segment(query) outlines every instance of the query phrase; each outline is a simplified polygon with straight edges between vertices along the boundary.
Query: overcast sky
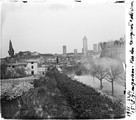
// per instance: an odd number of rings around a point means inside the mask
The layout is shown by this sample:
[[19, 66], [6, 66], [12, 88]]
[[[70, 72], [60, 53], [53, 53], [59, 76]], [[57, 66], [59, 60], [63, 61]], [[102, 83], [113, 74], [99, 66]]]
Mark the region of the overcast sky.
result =
[[2, 5], [2, 47], [2, 57], [8, 56], [9, 40], [11, 41], [16, 54], [20, 51], [26, 51], [28, 50], [33, 52], [36, 51], [40, 53], [62, 53], [62, 46], [65, 45], [67, 46], [67, 52], [72, 52], [76, 49], [78, 49], [78, 52], [81, 52], [83, 45], [83, 37], [86, 36], [88, 41], [88, 49], [92, 49], [94, 43], [98, 43], [102, 41], [106, 41], [118, 39], [125, 35], [125, 9], [124, 5], [115, 4], [111, 2], [107, 3], [96, 4], [88, 3], [77, 3], [73, 4], [72, 2], [66, 4], [61, 2], [57, 3], [53, 3], [37, 4], [12, 4], [6, 3]]

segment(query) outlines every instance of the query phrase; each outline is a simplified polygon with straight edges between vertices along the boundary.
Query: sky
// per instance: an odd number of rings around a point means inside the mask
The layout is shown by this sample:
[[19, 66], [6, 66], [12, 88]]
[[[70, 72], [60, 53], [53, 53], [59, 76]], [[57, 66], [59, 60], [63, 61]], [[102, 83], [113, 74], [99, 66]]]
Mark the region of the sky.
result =
[[67, 46], [67, 52], [73, 52], [75, 48], [81, 53], [83, 45], [83, 39], [85, 35], [88, 43], [88, 48], [89, 50], [93, 49], [93, 44], [96, 44], [100, 42], [119, 39], [125, 35], [125, 6], [123, 5], [115, 4], [109, 0], [106, 2], [99, 3], [99, 1], [101, 0], [96, 0], [98, 3], [94, 2], [86, 2], [76, 3], [71, 0], [61, 0], [58, 2], [54, 2], [56, 0], [52, 0], [53, 2], [45, 2], [44, 4], [36, 3], [25, 4], [21, 3], [22, 4], [16, 3], [3, 3], [1, 7], [1, 40], [2, 38], [1, 45], [1, 57], [5, 57], [8, 56], [9, 40], [11, 40], [15, 53], [17, 53], [20, 51], [29, 51], [33, 52], [36, 51], [40, 53], [51, 53], [55, 54], [56, 53], [60, 54], [63, 52], [62, 48], [63, 44]]

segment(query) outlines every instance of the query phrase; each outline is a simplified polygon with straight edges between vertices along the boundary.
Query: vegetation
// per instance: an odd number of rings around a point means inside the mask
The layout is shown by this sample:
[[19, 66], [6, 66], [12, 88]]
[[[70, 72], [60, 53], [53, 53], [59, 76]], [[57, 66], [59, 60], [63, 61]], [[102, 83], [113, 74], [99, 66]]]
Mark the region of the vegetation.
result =
[[26, 75], [25, 68], [24, 67], [20, 67], [20, 66], [14, 68], [8, 67], [6, 67], [8, 66], [4, 64], [2, 65], [1, 66], [1, 77], [0, 75], [1, 79], [7, 79], [14, 78], [25, 77]]
[[23, 94], [27, 92], [31, 89], [33, 89], [33, 85], [31, 83], [27, 82], [20, 82], [19, 84], [9, 83], [2, 83], [1, 87], [1, 91], [0, 94], [1, 92], [0, 99], [1, 97], [0, 101], [1, 99], [1, 113], [3, 118], [8, 119], [14, 118], [15, 114], [18, 110], [18, 102], [20, 98]]
[[[87, 69], [91, 72], [88, 73], [93, 77], [93, 81], [95, 77], [96, 78], [99, 80], [100, 80], [100, 88], [101, 90], [103, 86], [102, 85], [102, 80], [106, 80], [112, 83], [112, 96], [114, 93], [114, 82], [118, 83], [122, 86], [125, 86], [125, 73], [123, 73], [123, 65], [122, 67], [121, 62], [115, 59], [107, 58], [100, 58], [93, 60], [94, 59], [89, 60], [89, 62], [85, 65], [86, 69]], [[115, 79], [113, 81], [113, 75]]]
[[[8, 119], [12, 118], [17, 119], [43, 119], [52, 118], [50, 119], [57, 118], [65, 118], [69, 119], [86, 118], [94, 119], [105, 118], [120, 118], [124, 117], [124, 109], [123, 104], [119, 101], [113, 100], [102, 94], [91, 87], [88, 86], [75, 80], [73, 80], [66, 75], [59, 73], [59, 71], [55, 68], [53, 67], [47, 70], [49, 71], [47, 72], [45, 77], [43, 77], [38, 80], [34, 80], [33, 85], [33, 87], [27, 87], [32, 85], [27, 85], [30, 83], [22, 83], [18, 85], [14, 86], [10, 85], [11, 90], [9, 90], [12, 96], [13, 100], [18, 97], [14, 97], [20, 95], [21, 96], [17, 101], [19, 102], [15, 103], [15, 106], [10, 108], [13, 109], [14, 113], [10, 114], [6, 114], [5, 110], [3, 105], [5, 116], [6, 115], [8, 115]], [[6, 109], [7, 113], [9, 112]], [[26, 89], [29, 88], [31, 89]]]
[[15, 56], [14, 55], [14, 51], [11, 40], [9, 42], [9, 51], [8, 52], [11, 57]]
[[44, 77], [46, 78], [40, 78], [39, 80], [35, 80], [34, 83], [34, 87], [36, 87], [32, 90], [31, 90], [22, 96], [19, 102], [19, 109], [14, 117], [15, 118], [26, 119], [39, 119], [56, 118], [73, 118], [72, 115], [73, 114], [71, 109], [68, 105], [65, 99], [56, 86], [56, 80], [48, 77]]
[[63, 72], [63, 73], [67, 75], [70, 74], [74, 74], [76, 69], [77, 69], [77, 68], [76, 64], [75, 66], [65, 67], [64, 66], [62, 70]]
[[55, 69], [53, 70], [56, 72], [51, 71], [49, 76], [56, 79], [58, 87], [60, 91], [65, 97], [69, 105], [73, 111], [74, 115], [74, 118], [93, 118], [97, 119], [102, 118], [111, 118], [111, 116], [114, 116], [115, 118], [122, 117], [120, 113], [124, 113], [123, 106], [120, 102], [116, 101], [112, 101], [112, 100], [105, 96], [103, 96], [94, 89], [82, 83], [80, 83], [77, 81], [71, 80], [71, 78], [70, 78], [65, 75], [61, 74]]
[[0, 69], [1, 67], [0, 72], [0, 79], [5, 79], [6, 77], [6, 73], [7, 65], [5, 64], [0, 64]]
[[86, 67], [80, 63], [78, 64], [77, 64], [73, 66], [67, 67], [67, 66], [63, 68], [63, 73], [67, 75], [71, 74], [75, 74], [79, 76], [82, 75], [88, 74], [89, 72], [87, 68], [86, 70]]
[[1, 85], [0, 94], [0, 98], [3, 98], [7, 96], [7, 95], [13, 87], [14, 86], [10, 83], [5, 83]]
[[33, 85], [31, 83], [27, 82], [22, 82], [16, 85], [9, 83], [5, 83], [1, 85], [1, 93], [0, 91], [1, 95], [0, 96], [3, 100], [3, 98], [7, 100], [15, 99], [16, 98], [23, 95], [24, 93], [28, 91], [28, 90], [33, 88]]
[[93, 82], [96, 74], [95, 66], [92, 62], [90, 70], [89, 69], [90, 72], [90, 74], [93, 78]]
[[121, 73], [122, 73], [122, 71], [119, 66], [115, 66], [111, 65], [109, 68], [106, 78], [107, 81], [111, 82], [112, 86], [112, 96], [114, 96], [114, 84], [115, 80], [119, 80], [117, 79], [119, 78]]
[[90, 74], [94, 77], [98, 78], [99, 81], [100, 79], [100, 87], [101, 91], [103, 87], [102, 84], [102, 80], [105, 79], [106, 75], [107, 77], [107, 70], [108, 72], [107, 68], [106, 68], [101, 64], [92, 63], [90, 71]]
[[[106, 58], [101, 58], [93, 60], [94, 59], [91, 59], [85, 63], [81, 63], [74, 66], [69, 67], [65, 68], [64, 67], [63, 73], [65, 73], [69, 75], [69, 74], [74, 73], [79, 76], [82, 75], [91, 75], [93, 77], [93, 81], [95, 77], [96, 78], [99, 80], [100, 80], [100, 89], [102, 90], [103, 87], [102, 82], [104, 79], [111, 82], [112, 84], [112, 96], [114, 93], [114, 83], [115, 81], [120, 84], [126, 86], [124, 85], [125, 83], [125, 75], [121, 73], [123, 73], [123, 69], [122, 69], [120, 61], [119, 61], [115, 59], [108, 58], [104, 57]], [[113, 73], [112, 74], [110, 69], [112, 69], [112, 71], [117, 71], [116, 74], [116, 80], [112, 80], [114, 79], [111, 77], [110, 77]], [[117, 70], [114, 69], [116, 68]]]
[[85, 64], [81, 64], [81, 63], [77, 65], [77, 68], [75, 74], [79, 76], [81, 75], [85, 75], [89, 73], [88, 69], [85, 69], [87, 68], [83, 65]]
[[22, 66], [18, 67], [15, 67], [15, 71], [16, 71], [18, 75], [19, 73], [19, 77], [25, 77], [26, 76], [25, 67], [20, 67]]

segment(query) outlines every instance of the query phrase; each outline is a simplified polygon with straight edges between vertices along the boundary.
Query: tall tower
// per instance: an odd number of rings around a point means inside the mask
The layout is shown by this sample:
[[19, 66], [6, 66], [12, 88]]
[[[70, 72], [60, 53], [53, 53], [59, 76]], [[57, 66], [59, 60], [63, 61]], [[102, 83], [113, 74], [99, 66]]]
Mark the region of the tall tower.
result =
[[74, 55], [77, 56], [77, 49], [74, 49]]
[[66, 46], [64, 44], [63, 49], [63, 55], [66, 56], [67, 55]]
[[87, 57], [88, 48], [87, 45], [87, 40], [86, 35], [83, 39], [83, 51], [84, 57]]

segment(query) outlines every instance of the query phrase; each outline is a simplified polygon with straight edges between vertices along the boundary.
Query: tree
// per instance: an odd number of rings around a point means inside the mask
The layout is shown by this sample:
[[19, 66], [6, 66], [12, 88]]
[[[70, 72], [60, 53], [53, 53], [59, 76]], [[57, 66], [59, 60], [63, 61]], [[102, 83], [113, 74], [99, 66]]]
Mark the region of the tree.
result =
[[16, 68], [8, 67], [7, 68], [5, 73], [5, 77], [4, 75], [5, 79], [15, 78], [24, 77], [26, 76], [25, 68], [20, 66], [21, 67], [14, 67]]
[[25, 77], [26, 75], [25, 68], [20, 66], [21, 67], [15, 67], [15, 71], [19, 74], [19, 77]]
[[14, 68], [10, 67], [8, 67], [6, 71], [6, 77], [7, 79], [19, 77], [19, 75]]
[[114, 65], [110, 65], [109, 70], [108, 69], [106, 80], [110, 82], [111, 82], [112, 86], [112, 96], [114, 96], [114, 82], [119, 78], [121, 73], [122, 73], [122, 71], [120, 67], [121, 66]]
[[100, 87], [101, 91], [103, 87], [102, 85], [102, 81], [105, 77], [106, 79], [107, 73], [107, 67], [106, 69], [103, 65], [94, 63], [91, 68], [90, 70], [93, 77], [95, 77], [99, 79], [100, 81]]
[[24, 55], [23, 54], [23, 52], [21, 51], [17, 54], [20, 56]]
[[93, 78], [93, 82], [94, 80], [94, 78], [96, 74], [95, 65], [94, 63], [91, 64], [90, 73]]
[[0, 69], [1, 67], [0, 72], [0, 79], [5, 79], [6, 77], [6, 73], [7, 65], [5, 64], [0, 64]]
[[14, 55], [14, 51], [11, 40], [9, 42], [9, 51], [8, 52], [11, 57], [15, 56]]

